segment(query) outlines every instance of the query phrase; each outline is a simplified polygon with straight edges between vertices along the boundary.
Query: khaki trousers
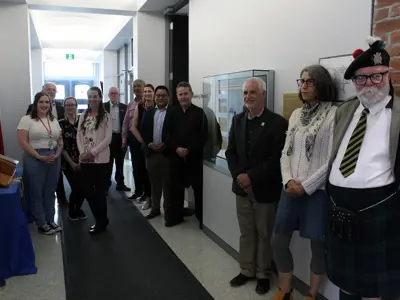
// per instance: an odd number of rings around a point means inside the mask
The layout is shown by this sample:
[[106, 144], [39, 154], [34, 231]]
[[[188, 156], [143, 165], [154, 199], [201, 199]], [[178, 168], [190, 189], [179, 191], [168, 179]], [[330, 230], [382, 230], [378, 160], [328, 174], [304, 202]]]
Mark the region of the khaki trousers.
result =
[[236, 196], [237, 213], [240, 230], [239, 261], [242, 274], [249, 277], [256, 277], [259, 279], [270, 278], [272, 272], [271, 268], [271, 264], [273, 252], [270, 243], [271, 236], [273, 231], [274, 222], [276, 210], [276, 203], [258, 203], [253, 197], [249, 196], [244, 197]]
[[161, 198], [163, 195], [164, 201], [164, 209], [170, 205], [170, 165], [169, 158], [161, 153], [155, 153], [146, 159], [146, 166], [149, 177], [151, 184], [152, 206], [152, 210], [160, 210]]

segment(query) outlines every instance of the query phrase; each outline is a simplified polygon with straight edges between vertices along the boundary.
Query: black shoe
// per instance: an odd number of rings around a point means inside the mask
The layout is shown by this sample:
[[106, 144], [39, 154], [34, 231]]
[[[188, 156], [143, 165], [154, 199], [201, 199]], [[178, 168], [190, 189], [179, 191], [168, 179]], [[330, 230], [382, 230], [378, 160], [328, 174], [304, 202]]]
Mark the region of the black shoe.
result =
[[244, 275], [244, 274], [241, 273], [235, 277], [230, 281], [230, 285], [233, 287], [239, 287], [254, 279], [254, 277], [249, 277]]
[[[106, 228], [109, 224], [109, 220], [108, 218], [105, 224], [105, 226]], [[95, 223], [94, 225], [90, 226], [90, 229], [94, 229], [96, 227]]]
[[0, 279], [0, 290], [4, 289], [6, 286], [6, 281], [4, 279]]
[[127, 198], [130, 200], [138, 200], [144, 196], [144, 193], [142, 192], [136, 192], [135, 190], [135, 193], [129, 197]]
[[75, 211], [69, 211], [68, 214], [68, 218], [72, 221], [78, 221], [79, 219], [78, 213]]
[[79, 220], [83, 220], [87, 219], [87, 217], [83, 210], [79, 210], [77, 213], [77, 216]]
[[270, 289], [270, 280], [268, 279], [258, 279], [257, 282], [258, 280], [257, 284], [256, 289], [255, 288], [257, 294], [262, 295], [268, 293], [268, 292]]
[[106, 231], [107, 226], [102, 226], [94, 225], [90, 227], [89, 232], [89, 233], [93, 235], [102, 233]]
[[161, 215], [161, 214], [160, 210], [156, 209], [158, 210], [152, 210], [146, 217], [146, 219], [152, 219]]
[[195, 211], [193, 209], [189, 208], [184, 208], [183, 213], [185, 217], [193, 216], [195, 213]]
[[165, 222], [165, 226], [168, 227], [173, 227], [180, 224], [184, 222], [184, 219], [179, 219], [181, 220], [169, 220]]
[[116, 189], [117, 191], [121, 191], [128, 192], [132, 190], [124, 184], [118, 184], [116, 187]]

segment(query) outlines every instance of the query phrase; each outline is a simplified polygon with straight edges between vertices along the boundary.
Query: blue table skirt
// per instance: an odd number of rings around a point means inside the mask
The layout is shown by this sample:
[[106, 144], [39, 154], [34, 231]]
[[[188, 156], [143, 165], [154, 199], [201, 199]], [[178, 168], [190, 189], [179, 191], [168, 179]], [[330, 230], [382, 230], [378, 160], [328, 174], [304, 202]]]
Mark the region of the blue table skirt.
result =
[[[33, 274], [37, 273], [37, 269], [35, 265], [35, 255], [27, 220], [21, 208], [20, 184], [14, 184], [7, 188], [0, 188], [0, 279], [5, 279], [14, 276]], [[21, 168], [16, 172], [22, 173]]]

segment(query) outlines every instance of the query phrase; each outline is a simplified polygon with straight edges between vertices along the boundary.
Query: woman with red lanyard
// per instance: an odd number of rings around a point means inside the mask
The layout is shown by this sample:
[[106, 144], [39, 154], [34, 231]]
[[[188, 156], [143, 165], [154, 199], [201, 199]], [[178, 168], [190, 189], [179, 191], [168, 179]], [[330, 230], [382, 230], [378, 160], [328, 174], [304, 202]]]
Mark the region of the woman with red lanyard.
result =
[[51, 106], [49, 96], [43, 92], [39, 92], [35, 96], [32, 110], [30, 114], [22, 117], [17, 128], [19, 144], [24, 151], [24, 157], [23, 161], [25, 174], [29, 183], [28, 187], [30, 196], [32, 215], [40, 233], [48, 235], [61, 231], [61, 227], [54, 222], [55, 208], [55, 194], [60, 172], [60, 157], [63, 147], [63, 143], [61, 133], [61, 129], [57, 120], [53, 116], [51, 112]]

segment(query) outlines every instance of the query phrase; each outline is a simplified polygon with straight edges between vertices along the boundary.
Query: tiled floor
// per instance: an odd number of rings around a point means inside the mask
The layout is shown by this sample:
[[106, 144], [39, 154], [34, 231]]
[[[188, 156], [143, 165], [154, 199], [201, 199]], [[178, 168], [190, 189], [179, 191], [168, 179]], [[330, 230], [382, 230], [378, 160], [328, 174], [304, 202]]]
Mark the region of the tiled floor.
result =
[[[237, 288], [231, 288], [228, 281], [238, 273], [238, 263], [211, 240], [199, 229], [193, 217], [187, 218], [187, 222], [172, 228], [166, 228], [161, 217], [150, 221], [154, 228], [189, 269], [216, 300], [243, 300], [272, 299], [276, 288], [265, 296], [258, 296], [255, 292], [255, 283], [251, 283], [243, 287]], [[61, 243], [58, 236], [49, 237], [39, 235], [32, 226], [32, 237], [35, 247], [37, 262], [38, 274], [29, 276], [11, 278], [6, 289], [0, 293], [0, 300], [57, 300], [65, 299], [65, 293]], [[130, 169], [130, 163], [126, 160], [125, 168], [126, 184], [131, 187], [135, 186]], [[303, 299], [300, 294], [295, 294], [295, 300]]]

